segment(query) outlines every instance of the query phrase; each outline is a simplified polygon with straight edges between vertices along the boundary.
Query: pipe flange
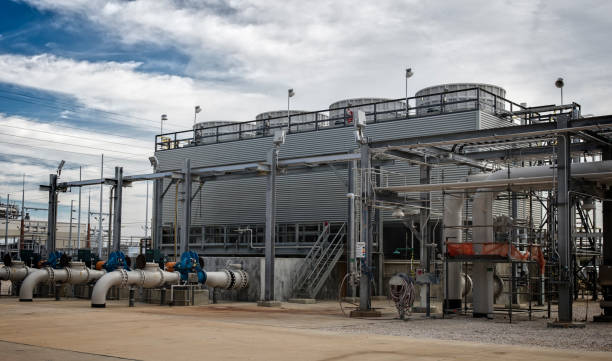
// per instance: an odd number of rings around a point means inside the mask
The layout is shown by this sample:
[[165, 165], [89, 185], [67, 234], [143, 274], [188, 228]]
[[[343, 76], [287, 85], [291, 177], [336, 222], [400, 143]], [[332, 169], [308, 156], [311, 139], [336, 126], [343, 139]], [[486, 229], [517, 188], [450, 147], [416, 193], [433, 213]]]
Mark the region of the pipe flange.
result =
[[5, 267], [7, 266], [3, 267], [6, 269], [7, 273], [7, 280], [11, 280], [11, 267]]
[[236, 288], [239, 289], [243, 289], [247, 287], [248, 285], [248, 275], [245, 271], [241, 270], [233, 271], [240, 273], [241, 277], [241, 281], [237, 286]]
[[85, 267], [86, 275], [87, 273], [86, 281], [87, 283], [91, 281], [90, 276], [90, 269], [87, 267]]
[[122, 288], [126, 288], [128, 283], [128, 275], [126, 270], [124, 269], [118, 269], [118, 270], [121, 274], [121, 282], [120, 287]]
[[162, 269], [158, 268], [157, 268], [157, 270], [160, 275], [160, 280], [158, 285], [156, 286], [161, 286], [165, 284], [165, 282], [164, 271]]
[[53, 284], [55, 281], [54, 272], [53, 268], [49, 267], [47, 267], [46, 270], [49, 276], [48, 283], [49, 283]]
[[146, 279], [146, 275], [144, 271], [142, 270], [138, 270], [140, 278], [140, 282], [139, 283], [140, 287], [144, 287], [144, 284]]
[[67, 267], [65, 268], [67, 275], [67, 279], [66, 277], [65, 283], [70, 283], [70, 281], [72, 277], [72, 273], [69, 267]]
[[226, 270], [226, 273], [228, 273], [230, 277], [230, 281], [228, 287], [227, 285], [227, 289], [234, 289], [236, 284], [236, 277], [234, 273], [234, 271], [228, 270]]

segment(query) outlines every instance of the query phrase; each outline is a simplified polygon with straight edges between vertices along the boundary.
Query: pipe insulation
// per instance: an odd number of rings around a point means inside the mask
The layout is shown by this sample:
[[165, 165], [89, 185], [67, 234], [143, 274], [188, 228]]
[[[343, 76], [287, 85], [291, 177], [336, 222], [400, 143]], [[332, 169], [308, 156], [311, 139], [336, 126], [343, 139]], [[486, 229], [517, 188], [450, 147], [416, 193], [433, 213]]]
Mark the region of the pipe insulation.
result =
[[110, 288], [114, 286], [125, 288], [129, 286], [133, 286], [147, 288], [155, 288], [173, 284], [178, 284], [180, 281], [180, 272], [168, 272], [160, 269], [157, 263], [152, 262], [148, 262], [143, 270], [139, 269], [130, 271], [124, 269], [120, 269], [107, 273], [98, 280], [95, 285], [92, 293], [91, 306], [95, 308], [104, 308], [106, 303], [106, 297]]
[[12, 261], [12, 266], [5, 266], [0, 267], [0, 280], [8, 280], [14, 282], [20, 282], [26, 278], [30, 274], [36, 270], [36, 269], [25, 266], [24, 261]]
[[[477, 189], [473, 198], [472, 209], [473, 238], [474, 248], [480, 243], [494, 242], [493, 217], [493, 201], [501, 190], [485, 187]], [[493, 311], [494, 277], [494, 266], [488, 263], [476, 263], [473, 268], [474, 298], [474, 315], [490, 315]], [[511, 168], [488, 174], [480, 174], [468, 177], [467, 184], [471, 181], [492, 184], [497, 181], [519, 179], [525, 180], [542, 178], [554, 179], [556, 174], [556, 168], [552, 166], [547, 166]], [[462, 218], [464, 202], [463, 194], [451, 193], [444, 196], [444, 213], [443, 217], [444, 231], [444, 238], [452, 242], [462, 242], [461, 230], [463, 225]], [[576, 163], [571, 165], [572, 178], [583, 176], [593, 180], [606, 179], [612, 170], [612, 161], [603, 161], [587, 163]], [[460, 270], [456, 267], [451, 268], [449, 263], [448, 286], [449, 290], [448, 295], [449, 300], [460, 295], [460, 288], [458, 284], [460, 280]], [[528, 188], [538, 184], [526, 181], [524, 187]]]
[[40, 283], [51, 283], [84, 284], [94, 282], [101, 278], [107, 272], [103, 270], [100, 271], [87, 268], [83, 262], [70, 262], [69, 267], [61, 269], [54, 269], [50, 267], [34, 270], [24, 281], [20, 289], [20, 302], [31, 302], [33, 298], [33, 291]]

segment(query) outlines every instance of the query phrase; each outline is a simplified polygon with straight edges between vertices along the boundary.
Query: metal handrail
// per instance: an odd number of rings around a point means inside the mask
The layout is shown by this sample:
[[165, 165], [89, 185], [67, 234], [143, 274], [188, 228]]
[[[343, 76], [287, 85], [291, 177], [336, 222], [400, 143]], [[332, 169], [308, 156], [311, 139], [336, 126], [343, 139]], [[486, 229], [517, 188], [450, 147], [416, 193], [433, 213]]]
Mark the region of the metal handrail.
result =
[[[525, 109], [524, 107], [479, 87], [463, 89], [429, 94], [417, 97], [401, 98], [350, 106], [333, 108], [290, 115], [242, 122], [226, 125], [219, 125], [183, 131], [160, 134], [155, 136], [155, 150], [169, 150], [194, 145], [194, 132], [210, 132], [210, 135], [203, 135], [198, 138], [204, 140], [201, 144], [211, 144], [270, 136], [272, 136], [275, 129], [284, 129], [291, 133], [298, 133], [323, 130], [351, 126], [352, 124], [348, 119], [347, 110], [369, 107], [373, 107], [374, 112], [365, 112], [369, 123], [376, 123], [442, 114], [453, 113], [482, 109], [481, 102], [485, 99], [493, 98], [493, 105], [485, 104], [492, 107], [494, 112], [497, 112], [497, 103], [502, 102], [510, 105], [511, 112], [514, 108]], [[413, 99], [430, 99], [434, 97], [440, 97], [439, 103], [414, 106], [407, 109], [404, 103]], [[457, 93], [467, 93], [475, 90], [476, 95], [465, 99], [450, 102], [445, 99], [447, 95]], [[305, 117], [313, 115], [313, 120], [297, 123], [292, 123], [290, 118]], [[403, 104], [395, 109], [380, 109], [382, 104]], [[454, 109], [448, 106], [456, 104], [474, 104], [465, 108], [461, 107]], [[431, 113], [419, 114], [423, 109], [435, 109]], [[339, 113], [339, 116], [329, 117], [333, 113]], [[282, 124], [272, 125], [275, 120]], [[228, 140], [219, 138], [231, 138]], [[486, 94], [486, 98], [481, 95]]]

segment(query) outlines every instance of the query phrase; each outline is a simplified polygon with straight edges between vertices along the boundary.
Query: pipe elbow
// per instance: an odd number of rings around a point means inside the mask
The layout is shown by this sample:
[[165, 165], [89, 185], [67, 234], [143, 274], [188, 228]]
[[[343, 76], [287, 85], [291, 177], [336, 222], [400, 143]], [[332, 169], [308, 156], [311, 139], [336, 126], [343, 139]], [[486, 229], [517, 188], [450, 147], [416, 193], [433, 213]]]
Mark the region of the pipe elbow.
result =
[[95, 308], [105, 308], [106, 298], [108, 291], [111, 287], [121, 285], [123, 278], [123, 270], [118, 270], [106, 274], [100, 277], [93, 288], [91, 300], [91, 306]]
[[49, 281], [49, 273], [47, 269], [43, 269], [41, 270], [35, 270], [29, 273], [24, 280], [22, 285], [21, 285], [19, 298], [20, 302], [31, 302], [33, 298], [33, 292], [36, 287], [41, 283]]

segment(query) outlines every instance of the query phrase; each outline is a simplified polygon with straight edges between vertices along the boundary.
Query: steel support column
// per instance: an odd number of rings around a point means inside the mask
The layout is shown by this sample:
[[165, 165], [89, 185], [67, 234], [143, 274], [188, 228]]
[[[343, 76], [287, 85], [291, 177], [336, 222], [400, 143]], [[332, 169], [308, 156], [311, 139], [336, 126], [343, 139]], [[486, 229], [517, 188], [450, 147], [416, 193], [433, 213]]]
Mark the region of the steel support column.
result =
[[57, 174], [50, 174], [49, 191], [48, 218], [47, 231], [46, 256], [55, 251], [56, 247], [56, 240], [57, 205], [58, 196], [57, 191]]
[[[419, 215], [420, 235], [420, 266], [424, 269], [426, 273], [430, 273], [431, 255], [432, 250], [429, 243], [431, 243], [428, 224], [430, 217], [430, 192], [421, 192], [420, 195], [421, 203], [421, 207]], [[428, 282], [425, 286], [421, 288], [420, 299], [421, 307], [425, 307], [426, 311], [426, 316], [430, 317], [430, 292], [431, 286]], [[431, 167], [427, 165], [422, 165], [419, 167], [420, 171], [420, 184], [429, 184], [431, 177]]]
[[348, 164], [347, 186], [349, 195], [348, 200], [347, 226], [348, 231], [347, 264], [347, 271], [350, 275], [348, 290], [348, 294], [352, 297], [356, 297], [356, 289], [354, 277], [356, 275], [355, 242], [355, 202], [355, 180], [354, 175], [355, 165], [355, 161], [350, 161]]
[[191, 207], [192, 181], [191, 176], [191, 164], [190, 159], [185, 159], [185, 162], [183, 172], [183, 177], [181, 193], [182, 212], [182, 216], [180, 234], [180, 244], [179, 250], [181, 255], [189, 249], [189, 239], [191, 224], [191, 214], [192, 216]]
[[268, 153], [268, 163], [270, 167], [270, 172], [268, 173], [266, 197], [266, 213], [265, 236], [265, 284], [264, 301], [275, 301], [274, 288], [274, 281], [275, 277], [274, 272], [275, 255], [276, 223], [276, 182], [279, 147], [277, 146]]
[[113, 237], [112, 251], [120, 251], [121, 239], [122, 200], [123, 178], [123, 167], [115, 167], [115, 176], [116, 184], [114, 194], [112, 198], [114, 202], [113, 217], [112, 219], [113, 223], [113, 228], [112, 239]]
[[[572, 301], [573, 277], [573, 266], [571, 258], [572, 247], [571, 236], [571, 213], [572, 207], [569, 195], [569, 185], [571, 164], [570, 149], [571, 138], [567, 133], [557, 136], [557, 218], [558, 230], [557, 237], [560, 267], [561, 268], [559, 290], [558, 318], [560, 322], [572, 322]], [[568, 117], [562, 115], [558, 120], [558, 127], [563, 128], [567, 127]]]
[[[379, 208], [375, 208], [375, 218], [377, 233], [377, 278], [377, 295], [382, 296], [384, 293], [384, 219], [383, 212]], [[376, 181], [376, 186], [378, 187], [383, 186], [383, 182], [381, 170], [380, 165], [374, 168], [377, 170]], [[376, 197], [375, 193], [373, 197]]]
[[370, 281], [372, 265], [372, 242], [370, 228], [370, 212], [372, 191], [370, 173], [370, 149], [368, 144], [361, 144], [360, 150], [361, 152], [361, 161], [360, 163], [361, 171], [361, 242], [365, 243], [366, 254], [362, 261], [361, 267], [359, 295], [360, 296], [359, 311], [369, 311], [371, 308], [371, 285]]
[[[612, 189], [606, 190], [606, 201], [602, 202], [603, 214], [602, 222], [603, 226], [603, 230], [602, 261], [599, 272], [599, 282], [601, 286], [603, 299], [601, 306], [603, 309], [603, 315], [595, 320], [600, 321], [612, 322], [612, 236], [612, 201], [608, 201], [612, 198]], [[612, 149], [605, 149], [602, 153], [603, 160], [612, 160]]]

